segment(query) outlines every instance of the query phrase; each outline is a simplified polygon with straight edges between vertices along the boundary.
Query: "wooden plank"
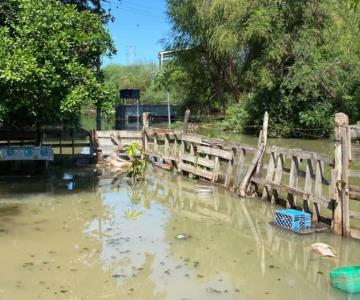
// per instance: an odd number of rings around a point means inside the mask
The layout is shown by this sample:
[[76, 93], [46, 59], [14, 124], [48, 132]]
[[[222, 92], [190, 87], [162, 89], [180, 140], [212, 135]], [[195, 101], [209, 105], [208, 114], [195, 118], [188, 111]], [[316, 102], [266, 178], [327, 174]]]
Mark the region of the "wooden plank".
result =
[[350, 233], [350, 234], [352, 238], [360, 239], [360, 230], [358, 229], [351, 228]]
[[172, 169], [172, 165], [164, 163], [158, 162], [153, 161], [152, 164], [162, 169], [170, 171]]
[[353, 210], [349, 210], [349, 218], [352, 219], [356, 220], [360, 220], [360, 212], [358, 211]]
[[240, 196], [245, 197], [248, 189], [251, 177], [256, 173], [256, 170], [258, 163], [262, 156], [264, 151], [265, 151], [265, 145], [262, 143], [261, 143], [256, 154], [253, 159], [244, 177], [240, 186], [240, 192], [239, 190]]
[[202, 139], [203, 137], [199, 135], [193, 134], [192, 134], [186, 133], [188, 134], [183, 134], [182, 136], [182, 140], [185, 142], [200, 144], [203, 144]]
[[184, 153], [182, 156], [182, 160], [185, 161], [190, 162], [194, 164], [202, 166], [213, 169], [215, 168], [215, 161], [213, 160], [208, 159], [200, 157], [195, 156], [187, 153]]
[[214, 183], [218, 181], [219, 177], [220, 165], [220, 161], [218, 156], [216, 156], [214, 160], [215, 161], [215, 165], [213, 173], [213, 177], [212, 180]]
[[179, 162], [179, 168], [183, 171], [185, 171], [201, 177], [211, 180], [213, 179], [213, 172], [199, 167], [198, 166], [194, 166], [187, 164], [181, 162], [180, 164]]
[[360, 193], [360, 186], [350, 185], [349, 186], [349, 190], [352, 192], [356, 192]]
[[350, 210], [349, 212], [349, 216], [351, 219], [360, 220], [360, 212], [356, 211], [352, 211]]
[[[59, 144], [47, 143], [43, 143], [42, 146], [48, 146], [54, 148], [73, 148], [71, 147], [79, 148], [90, 147], [90, 143], [76, 143], [72, 144], [72, 143]], [[62, 154], [62, 150], [61, 153], [59, 154]]]
[[219, 157], [227, 160], [231, 160], [233, 155], [233, 152], [229, 150], [225, 150], [217, 148], [213, 148], [205, 146], [198, 146], [197, 148], [197, 152], [200, 153]]
[[316, 160], [320, 160], [324, 162], [327, 165], [333, 166], [334, 165], [334, 161], [328, 157], [324, 155], [314, 152], [312, 152], [300, 149], [289, 149], [276, 146], [272, 146], [268, 151], [268, 153], [274, 152], [278, 153], [282, 153], [284, 157], [292, 159], [290, 158], [294, 156], [295, 156], [303, 160], [309, 159]]
[[170, 154], [170, 144], [169, 137], [166, 133], [165, 138], [165, 147], [164, 145], [165, 149], [164, 150], [165, 156], [169, 156]]
[[123, 147], [123, 145], [120, 139], [119, 139], [118, 135], [114, 134], [111, 134], [110, 136], [111, 138], [111, 142], [115, 145], [119, 147]]
[[352, 191], [350, 190], [349, 194], [349, 198], [352, 200], [360, 201], [360, 192]]
[[98, 138], [110, 138], [112, 133], [113, 134], [114, 134], [121, 138], [136, 138], [141, 139], [142, 135], [142, 131], [132, 131], [114, 130], [109, 130], [107, 131], [97, 131], [97, 134]]
[[353, 140], [360, 140], [360, 125], [350, 125], [349, 128], [350, 128], [351, 138]]
[[[290, 173], [289, 182], [289, 186], [295, 188], [299, 187], [298, 186], [299, 172], [299, 165], [300, 163], [298, 157], [292, 157]], [[287, 199], [287, 207], [291, 208], [296, 207], [296, 196], [290, 193], [289, 192]]]
[[287, 193], [291, 193], [295, 195], [296, 196], [302, 197], [309, 200], [319, 204], [322, 206], [327, 208], [330, 202], [328, 199], [312, 194], [305, 193], [305, 192], [297, 188], [291, 187], [287, 185], [283, 184], [276, 184], [273, 182], [266, 182], [267, 185], [271, 185], [274, 190], [279, 190]]
[[234, 164], [234, 158], [235, 154], [233, 151], [233, 156], [231, 160], [229, 160], [226, 173], [225, 179], [224, 186], [227, 187], [230, 185], [232, 175]]
[[241, 151], [241, 150], [251, 153], [256, 153], [257, 149], [258, 148], [246, 145], [232, 145], [236, 150], [237, 151]]
[[[275, 170], [274, 179], [273, 183], [277, 185], [279, 185], [281, 182], [283, 172], [284, 164], [284, 157], [282, 153], [279, 153]], [[271, 200], [271, 202], [274, 203], [278, 198], [278, 194], [276, 190], [272, 193]]]
[[360, 170], [349, 170], [349, 177], [351, 177], [360, 178]]
[[353, 147], [352, 152], [352, 159], [355, 160], [359, 160], [360, 158], [360, 148], [357, 148]]
[[234, 188], [235, 191], [238, 191], [242, 179], [242, 175], [244, 168], [244, 163], [246, 154], [246, 150], [244, 149], [239, 149], [239, 157], [238, 162], [237, 169], [235, 177]]
[[[323, 168], [324, 164], [321, 160], [317, 160], [316, 163], [315, 183], [315, 190], [314, 192], [317, 197], [321, 197], [322, 195], [322, 186]], [[317, 203], [314, 203], [313, 210], [312, 219], [313, 217], [313, 223], [317, 225], [320, 219], [320, 209]]]
[[184, 152], [185, 154], [185, 142], [182, 140], [180, 145], [179, 154], [178, 168], [178, 172], [179, 172], [183, 171], [181, 170], [181, 166], [183, 161], [183, 157], [182, 159]]
[[[276, 154], [273, 152], [270, 153], [269, 163], [267, 169], [267, 174], [265, 180], [267, 182], [272, 182], [273, 180], [277, 158], [277, 154]], [[270, 201], [272, 192], [271, 191], [271, 187], [269, 184], [267, 187], [265, 183], [263, 190], [262, 196], [262, 200], [266, 200]]]
[[161, 128], [157, 128], [149, 127], [150, 128], [146, 128], [146, 133], [150, 136], [154, 136], [152, 135], [156, 134], [160, 137], [164, 137], [165, 135], [169, 135], [170, 138], [173, 139], [177, 137], [181, 137], [182, 136], [182, 132], [178, 130], [174, 130]]
[[[312, 191], [314, 176], [313, 166], [313, 162], [311, 159], [307, 159], [306, 162], [306, 170], [305, 181], [304, 190], [305, 194], [310, 194]], [[310, 212], [310, 210], [308, 200], [307, 198], [303, 198], [303, 206], [305, 210], [305, 211]]]

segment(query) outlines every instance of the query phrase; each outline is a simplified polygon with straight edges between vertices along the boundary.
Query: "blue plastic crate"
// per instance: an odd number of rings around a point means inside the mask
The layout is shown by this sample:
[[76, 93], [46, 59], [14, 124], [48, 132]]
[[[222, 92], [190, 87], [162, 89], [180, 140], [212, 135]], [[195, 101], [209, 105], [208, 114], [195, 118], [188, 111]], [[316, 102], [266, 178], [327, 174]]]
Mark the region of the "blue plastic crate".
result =
[[281, 210], [275, 210], [274, 224], [280, 227], [290, 230], [294, 231], [298, 231], [298, 232], [310, 229], [312, 224], [311, 223], [311, 215], [308, 213], [292, 209], [285, 209]]

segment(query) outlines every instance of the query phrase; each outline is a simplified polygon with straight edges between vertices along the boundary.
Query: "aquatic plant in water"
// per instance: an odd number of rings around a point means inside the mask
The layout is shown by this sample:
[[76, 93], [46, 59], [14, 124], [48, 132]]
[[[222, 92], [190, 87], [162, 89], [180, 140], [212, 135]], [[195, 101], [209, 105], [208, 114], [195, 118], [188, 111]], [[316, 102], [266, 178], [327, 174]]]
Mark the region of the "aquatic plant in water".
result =
[[133, 209], [128, 209], [124, 214], [124, 218], [130, 220], [134, 221], [138, 219], [139, 217], [143, 215], [144, 212], [142, 211], [137, 211]]
[[127, 154], [131, 161], [131, 164], [128, 170], [127, 176], [133, 181], [138, 181], [144, 178], [145, 171], [147, 167], [147, 161], [144, 157], [143, 149], [140, 145], [136, 143], [132, 143], [126, 147]]

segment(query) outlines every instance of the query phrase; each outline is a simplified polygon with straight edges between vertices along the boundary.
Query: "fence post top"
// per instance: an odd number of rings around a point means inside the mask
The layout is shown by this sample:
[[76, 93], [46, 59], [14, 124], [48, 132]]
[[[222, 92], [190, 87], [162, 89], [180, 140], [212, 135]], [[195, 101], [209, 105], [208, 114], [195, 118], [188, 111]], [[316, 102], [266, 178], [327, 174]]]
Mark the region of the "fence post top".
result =
[[344, 113], [337, 113], [335, 116], [335, 121], [336, 125], [347, 125], [349, 124], [349, 120], [348, 116]]

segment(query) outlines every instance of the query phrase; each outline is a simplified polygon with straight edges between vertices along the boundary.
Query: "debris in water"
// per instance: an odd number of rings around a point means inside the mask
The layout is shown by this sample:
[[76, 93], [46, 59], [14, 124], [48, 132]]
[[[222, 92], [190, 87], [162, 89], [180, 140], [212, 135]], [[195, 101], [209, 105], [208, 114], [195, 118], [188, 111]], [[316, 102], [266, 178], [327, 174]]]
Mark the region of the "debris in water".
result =
[[186, 240], [190, 238], [192, 236], [190, 236], [186, 234], [179, 234], [174, 237], [178, 240]]
[[211, 288], [207, 288], [206, 291], [213, 294], [220, 294], [223, 292], [217, 289]]
[[327, 244], [323, 243], [315, 243], [311, 245], [312, 250], [318, 254], [324, 257], [336, 257], [336, 256], [333, 251], [331, 247]]
[[213, 187], [207, 186], [199, 186], [194, 189], [194, 191], [195, 193], [200, 194], [208, 194], [213, 193], [214, 190]]
[[126, 276], [127, 275], [114, 274], [111, 276], [114, 278], [122, 278], [120, 277], [125, 278]]

